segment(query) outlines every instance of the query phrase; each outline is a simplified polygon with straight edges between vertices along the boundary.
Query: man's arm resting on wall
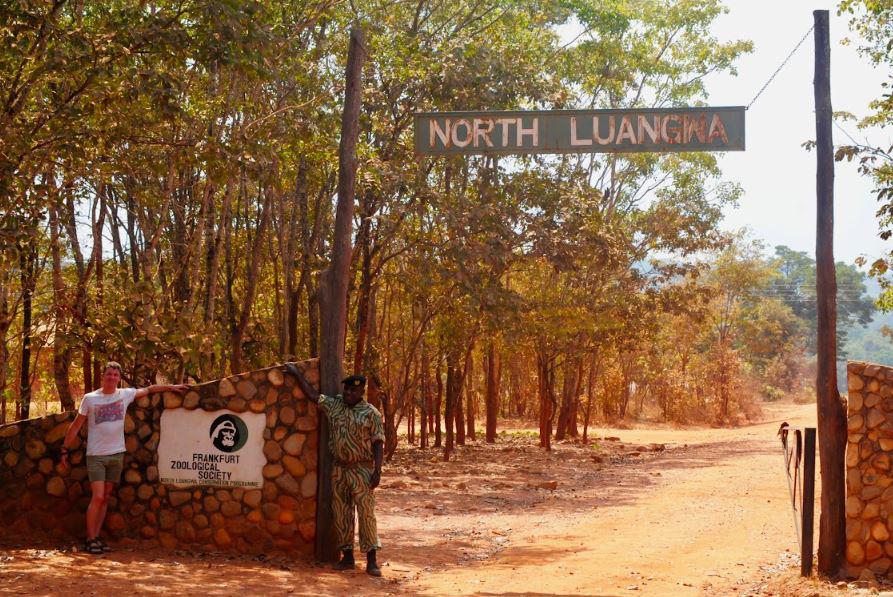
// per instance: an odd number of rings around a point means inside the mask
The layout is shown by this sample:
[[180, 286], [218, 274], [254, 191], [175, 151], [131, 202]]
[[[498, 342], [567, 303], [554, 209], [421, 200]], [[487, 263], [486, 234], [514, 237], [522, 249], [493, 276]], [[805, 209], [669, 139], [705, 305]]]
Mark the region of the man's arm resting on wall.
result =
[[319, 392], [313, 387], [300, 370], [294, 363], [288, 363], [284, 366], [287, 372], [294, 376], [301, 390], [308, 399], [316, 403], [319, 401]]
[[185, 384], [179, 384], [175, 385], [153, 385], [146, 387], [137, 389], [135, 396], [135, 398], [139, 398], [151, 394], [162, 392], [170, 392], [183, 393], [187, 390], [189, 386]]
[[60, 462], [65, 466], [67, 466], [67, 455], [70, 450], [69, 446], [72, 445], [83, 424], [86, 419], [85, 415], [78, 413], [68, 428], [64, 439], [62, 443], [62, 448]]
[[380, 439], [372, 443], [372, 445], [374, 456], [374, 470], [370, 482], [370, 488], [374, 489], [379, 485], [381, 477], [381, 472], [383, 460], [383, 443]]

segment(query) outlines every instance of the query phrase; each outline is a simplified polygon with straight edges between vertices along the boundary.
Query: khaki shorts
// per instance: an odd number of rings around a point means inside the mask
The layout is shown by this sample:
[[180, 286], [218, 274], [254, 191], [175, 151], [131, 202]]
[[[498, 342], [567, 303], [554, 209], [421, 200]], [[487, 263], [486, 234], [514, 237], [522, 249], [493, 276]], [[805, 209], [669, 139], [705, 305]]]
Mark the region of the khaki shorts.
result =
[[123, 467], [124, 452], [115, 454], [101, 456], [87, 455], [86, 464], [90, 482], [101, 481], [119, 483]]

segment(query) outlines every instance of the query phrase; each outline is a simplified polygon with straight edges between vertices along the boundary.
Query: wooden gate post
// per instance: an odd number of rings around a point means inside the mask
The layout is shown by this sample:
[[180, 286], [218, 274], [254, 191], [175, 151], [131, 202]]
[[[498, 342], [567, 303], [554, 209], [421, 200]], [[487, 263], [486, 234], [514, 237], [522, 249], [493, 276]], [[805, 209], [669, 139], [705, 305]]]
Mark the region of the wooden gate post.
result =
[[811, 576], [813, 560], [813, 553], [815, 482], [815, 464], [816, 428], [805, 428], [804, 446], [802, 507], [801, 512], [801, 530], [802, 534], [801, 549], [801, 576], [806, 577]]

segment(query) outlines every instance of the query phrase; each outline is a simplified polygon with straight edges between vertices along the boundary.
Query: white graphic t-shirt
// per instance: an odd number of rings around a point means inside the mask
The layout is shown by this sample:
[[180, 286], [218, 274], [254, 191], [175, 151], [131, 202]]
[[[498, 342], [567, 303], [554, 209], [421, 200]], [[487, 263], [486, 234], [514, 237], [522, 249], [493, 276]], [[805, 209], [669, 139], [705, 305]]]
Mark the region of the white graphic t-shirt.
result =
[[85, 395], [80, 405], [78, 412], [88, 418], [88, 427], [87, 455], [104, 456], [125, 452], [124, 421], [127, 408], [133, 401], [137, 390], [133, 388], [121, 388], [110, 394], [104, 394], [101, 388]]

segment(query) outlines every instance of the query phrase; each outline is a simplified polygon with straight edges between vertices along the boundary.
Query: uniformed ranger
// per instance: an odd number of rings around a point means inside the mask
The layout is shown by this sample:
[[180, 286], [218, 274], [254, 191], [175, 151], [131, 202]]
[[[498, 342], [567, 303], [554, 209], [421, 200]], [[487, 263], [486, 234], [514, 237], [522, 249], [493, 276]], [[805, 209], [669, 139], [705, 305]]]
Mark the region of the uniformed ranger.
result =
[[381, 413], [364, 399], [366, 379], [360, 375], [352, 375], [343, 380], [343, 394], [329, 396], [318, 393], [294, 364], [290, 363], [285, 367], [296, 379], [303, 393], [317, 404], [319, 409], [328, 419], [330, 425], [329, 448], [334, 460], [332, 475], [333, 498], [332, 502], [335, 532], [342, 556], [335, 568], [340, 570], [355, 569], [353, 549], [354, 539], [354, 508], [359, 522], [359, 547], [367, 556], [366, 572], [373, 576], [382, 576], [376, 560], [376, 552], [380, 547], [374, 510], [375, 500], [373, 490], [379, 485], [382, 467], [384, 434]]

